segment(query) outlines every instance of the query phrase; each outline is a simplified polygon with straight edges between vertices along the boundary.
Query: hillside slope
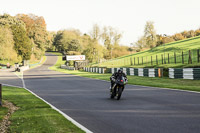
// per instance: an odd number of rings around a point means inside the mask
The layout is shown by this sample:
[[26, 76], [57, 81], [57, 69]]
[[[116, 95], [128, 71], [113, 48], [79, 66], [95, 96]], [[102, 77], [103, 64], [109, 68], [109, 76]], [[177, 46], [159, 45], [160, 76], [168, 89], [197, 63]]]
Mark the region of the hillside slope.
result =
[[189, 50], [190, 50], [192, 62], [193, 65], [200, 65], [198, 62], [197, 56], [197, 49], [200, 49], [200, 36], [196, 36], [198, 37], [195, 37], [170, 43], [165, 44], [158, 47], [153, 48], [149, 50], [144, 51], [129, 55], [120, 57], [115, 59], [114, 59], [104, 62], [98, 64], [94, 64], [93, 66], [106, 67], [132, 67], [160, 67], [164, 66], [167, 67], [188, 66], [189, 58]]

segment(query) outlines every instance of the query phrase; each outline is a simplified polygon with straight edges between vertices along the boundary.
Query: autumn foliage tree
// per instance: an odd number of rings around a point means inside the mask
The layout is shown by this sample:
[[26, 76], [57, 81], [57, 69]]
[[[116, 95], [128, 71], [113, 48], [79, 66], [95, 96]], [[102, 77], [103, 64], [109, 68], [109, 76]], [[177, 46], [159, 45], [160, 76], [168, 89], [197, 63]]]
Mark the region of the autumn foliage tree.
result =
[[46, 29], [46, 23], [43, 17], [41, 17], [31, 14], [25, 15], [27, 14], [18, 14], [16, 17], [25, 23], [26, 25], [27, 32], [28, 36], [32, 41], [32, 45], [33, 53], [37, 59], [40, 59], [43, 54], [44, 56], [44, 53], [49, 44], [50, 43], [52, 42], [48, 32]]
[[26, 26], [24, 22], [20, 20], [15, 17], [13, 17], [7, 14], [5, 14], [0, 16], [0, 24], [1, 26], [5, 26], [9, 28], [10, 29], [11, 29], [13, 36], [14, 44], [14, 48], [18, 55], [18, 57], [19, 61], [24, 60], [28, 60], [30, 59], [31, 51], [31, 44], [30, 40], [27, 35], [26, 28]]
[[186, 38], [180, 33], [176, 33], [176, 34], [172, 36], [175, 41], [182, 40]]
[[198, 29], [195, 31], [195, 35], [198, 36], [200, 35], [200, 29]]

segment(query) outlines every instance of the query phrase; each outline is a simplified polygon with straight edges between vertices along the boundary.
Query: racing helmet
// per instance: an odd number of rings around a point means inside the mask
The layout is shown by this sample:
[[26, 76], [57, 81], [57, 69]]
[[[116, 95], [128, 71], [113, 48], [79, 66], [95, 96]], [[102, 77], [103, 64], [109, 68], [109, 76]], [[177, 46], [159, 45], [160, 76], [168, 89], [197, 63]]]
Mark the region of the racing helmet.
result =
[[123, 72], [120, 68], [118, 71], [119, 74], [122, 74]]

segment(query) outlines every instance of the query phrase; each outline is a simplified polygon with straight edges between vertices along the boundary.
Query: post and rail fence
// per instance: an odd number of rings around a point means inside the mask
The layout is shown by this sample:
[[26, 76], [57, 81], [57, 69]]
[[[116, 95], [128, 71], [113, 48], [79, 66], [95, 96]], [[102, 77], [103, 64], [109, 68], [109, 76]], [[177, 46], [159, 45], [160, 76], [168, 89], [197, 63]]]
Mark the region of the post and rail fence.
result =
[[[111, 59], [113, 60], [108, 60], [104, 62], [101, 63], [102, 66], [116, 66], [117, 63], [117, 66], [135, 66], [140, 65], [151, 66], [167, 64], [189, 64], [200, 63], [200, 50], [198, 49], [192, 49], [194, 50], [182, 51], [177, 52], [177, 51], [169, 53], [164, 53], [152, 55], [147, 56], [143, 57], [145, 56], [129, 56], [119, 59], [121, 58]], [[168, 56], [163, 56], [166, 54]]]

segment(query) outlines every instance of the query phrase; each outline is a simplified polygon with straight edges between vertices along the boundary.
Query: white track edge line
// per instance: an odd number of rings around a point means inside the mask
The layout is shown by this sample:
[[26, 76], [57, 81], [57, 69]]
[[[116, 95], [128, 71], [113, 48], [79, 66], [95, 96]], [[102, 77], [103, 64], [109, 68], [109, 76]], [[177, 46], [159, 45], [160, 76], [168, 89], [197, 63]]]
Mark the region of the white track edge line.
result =
[[[54, 106], [42, 98], [40, 97], [36, 94], [30, 90], [25, 87], [25, 83], [22, 75], [22, 78], [21, 78], [16, 74], [18, 77], [19, 78], [21, 79], [23, 84], [23, 88], [25, 89], [35, 96], [43, 101], [50, 106], [51, 106], [51, 108], [55, 110], [61, 114], [68, 120], [70, 121], [75, 125], [87, 133], [94, 133], [79, 123], [69, 116]], [[14, 87], [16, 86], [11, 85]], [[20, 88], [22, 88], [21, 86]]]
[[73, 119], [69, 116], [67, 115], [63, 112], [48, 102], [42, 98], [38, 96], [38, 95], [26, 88], [23, 89], [25, 89], [34, 95], [38, 98], [45, 102], [47, 104], [51, 106], [51, 108], [55, 110], [61, 114], [67, 119], [77, 126], [78, 127], [87, 133], [94, 133], [88, 129]]
[[[88, 129], [76, 121], [74, 119], [67, 115], [63, 112], [48, 102], [42, 98], [40, 97], [36, 94], [30, 90], [26, 88], [23, 89], [27, 90], [28, 91], [35, 96], [46, 103], [47, 104], [53, 109], [60, 113], [62, 115], [68, 120], [70, 121], [75, 125], [87, 133], [94, 133]], [[6, 84], [2, 84], [5, 86], [15, 87], [20, 88], [24, 88], [23, 87], [12, 85]]]

